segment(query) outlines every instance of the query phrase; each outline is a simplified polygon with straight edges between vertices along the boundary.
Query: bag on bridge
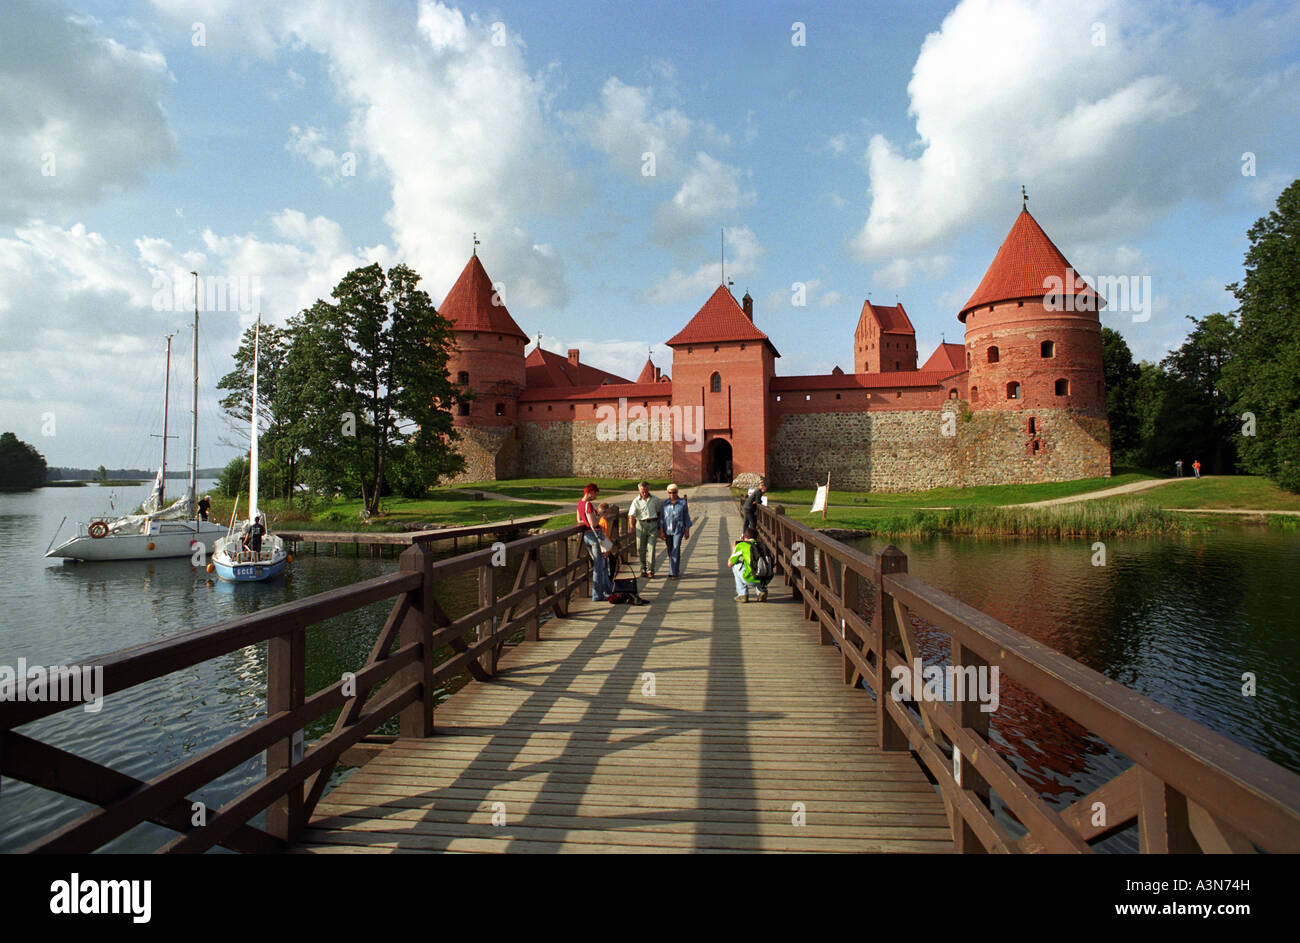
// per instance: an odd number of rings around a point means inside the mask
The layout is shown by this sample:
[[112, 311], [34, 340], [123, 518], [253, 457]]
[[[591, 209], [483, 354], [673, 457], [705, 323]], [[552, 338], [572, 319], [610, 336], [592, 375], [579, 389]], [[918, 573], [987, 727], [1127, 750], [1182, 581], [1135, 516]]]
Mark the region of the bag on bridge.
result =
[[620, 578], [613, 581], [614, 592], [608, 597], [610, 602], [614, 604], [623, 604], [644, 605], [648, 603], [639, 596], [638, 581], [634, 576], [630, 578]]
[[775, 577], [775, 561], [769, 550], [756, 540], [751, 547], [751, 569], [756, 579], [765, 584]]

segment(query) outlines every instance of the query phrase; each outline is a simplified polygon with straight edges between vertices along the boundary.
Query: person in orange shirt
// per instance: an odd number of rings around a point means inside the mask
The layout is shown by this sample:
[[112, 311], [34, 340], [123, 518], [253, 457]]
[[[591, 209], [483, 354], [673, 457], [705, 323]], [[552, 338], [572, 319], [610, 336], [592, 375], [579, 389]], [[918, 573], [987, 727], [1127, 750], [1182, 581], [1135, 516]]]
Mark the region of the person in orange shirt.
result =
[[1194, 460], [1192, 467], [1194, 472], [1195, 478], [1199, 478], [1202, 476], [1200, 474], [1201, 464], [1198, 460]]

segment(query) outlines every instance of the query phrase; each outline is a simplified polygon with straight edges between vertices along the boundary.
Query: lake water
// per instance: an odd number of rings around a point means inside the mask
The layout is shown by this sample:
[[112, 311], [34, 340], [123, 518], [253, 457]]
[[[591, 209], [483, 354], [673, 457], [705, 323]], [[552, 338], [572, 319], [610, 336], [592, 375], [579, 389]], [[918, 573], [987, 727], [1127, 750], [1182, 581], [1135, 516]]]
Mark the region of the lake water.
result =
[[[1107, 566], [1093, 567], [1091, 542], [955, 540], [900, 542], [914, 574], [1053, 647], [1295, 771], [1300, 762], [1300, 534], [1235, 527], [1193, 539], [1107, 542]], [[63, 516], [65, 531], [90, 515], [108, 511], [108, 489], [92, 486], [0, 495], [0, 664], [64, 664], [169, 636], [390, 571], [396, 560], [306, 553], [296, 556], [289, 578], [266, 584], [233, 585], [214, 580], [185, 560], [76, 565], [42, 557]], [[257, 645], [107, 698], [97, 715], [75, 708], [23, 728], [23, 732], [140, 778], [149, 778], [265, 716], [265, 650]], [[1127, 766], [1129, 762], [1004, 679], [1000, 709], [994, 719], [995, 743], [1051, 803], [1063, 807]], [[316, 690], [363, 663], [391, 602], [382, 602], [313, 628], [308, 641], [308, 691]], [[0, 787], [0, 850], [15, 850], [91, 807], [8, 779]], [[263, 775], [260, 755], [195, 795], [212, 809], [257, 781]], [[439, 587], [439, 601], [451, 613], [467, 612], [476, 602], [472, 575]], [[150, 850], [173, 833], [143, 825], [108, 847], [112, 850]], [[117, 488], [117, 509], [134, 509], [150, 488]], [[1248, 670], [1258, 675], [1258, 695], [1243, 698], [1241, 675]], [[922, 639], [929, 658], [943, 655], [936, 639]], [[328, 719], [308, 729], [309, 739], [328, 730]], [[862, 540], [858, 546], [872, 553], [884, 544]], [[1120, 835], [1112, 850], [1126, 850], [1132, 842]]]

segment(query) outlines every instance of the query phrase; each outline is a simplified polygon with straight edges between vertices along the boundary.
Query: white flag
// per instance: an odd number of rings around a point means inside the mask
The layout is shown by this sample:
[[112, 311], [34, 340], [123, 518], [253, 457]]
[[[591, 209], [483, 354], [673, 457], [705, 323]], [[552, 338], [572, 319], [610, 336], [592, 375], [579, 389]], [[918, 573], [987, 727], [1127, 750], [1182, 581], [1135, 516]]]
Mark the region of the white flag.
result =
[[827, 485], [818, 485], [817, 490], [811, 510], [813, 512], [824, 510], [827, 498]]

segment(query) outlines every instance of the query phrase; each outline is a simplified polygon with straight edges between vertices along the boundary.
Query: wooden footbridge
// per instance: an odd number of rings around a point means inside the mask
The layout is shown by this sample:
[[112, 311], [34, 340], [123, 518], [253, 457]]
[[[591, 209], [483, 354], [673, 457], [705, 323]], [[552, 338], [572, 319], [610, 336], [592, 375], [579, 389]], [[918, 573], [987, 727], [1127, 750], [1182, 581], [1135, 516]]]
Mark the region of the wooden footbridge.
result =
[[[31, 845], [31, 851], [91, 851], [146, 820], [177, 833], [161, 850], [322, 851], [638, 851], [1091, 852], [1093, 843], [1133, 828], [1142, 851], [1300, 851], [1300, 777], [1129, 690], [912, 577], [894, 548], [871, 558], [790, 520], [777, 507], [760, 512], [760, 535], [777, 554], [781, 573], [766, 604], [736, 602], [725, 561], [741, 523], [726, 488], [705, 486], [691, 498], [695, 527], [683, 554], [684, 576], [651, 581], [642, 608], [590, 603], [590, 564], [572, 527], [506, 544], [517, 578], [506, 587], [489, 548], [435, 562], [421, 542], [403, 552], [397, 572], [85, 663], [102, 665], [108, 695], [254, 644], [268, 644], [267, 717], [193, 758], [144, 782], [25, 735], [17, 728], [70, 705], [0, 702], [0, 772], [93, 803], [96, 807]], [[912, 666], [920, 624], [939, 630], [948, 639], [947, 664], [971, 677], [992, 666], [1133, 760], [1133, 766], [1066, 809], [1049, 806], [989, 742], [991, 717], [973, 698], [914, 701], [893, 696], [893, 669]], [[365, 664], [320, 692], [305, 691], [306, 637], [316, 622], [388, 598], [396, 600]], [[190, 813], [196, 790], [264, 750], [266, 777], [195, 826]], [[479, 604], [467, 614], [448, 614], [433, 599], [438, 580], [473, 573]], [[337, 713], [332, 732], [304, 746], [300, 733], [312, 720]], [[434, 689], [465, 673], [470, 682], [436, 705]], [[338, 765], [360, 766], [327, 791]], [[398, 736], [375, 734], [396, 717]]]

